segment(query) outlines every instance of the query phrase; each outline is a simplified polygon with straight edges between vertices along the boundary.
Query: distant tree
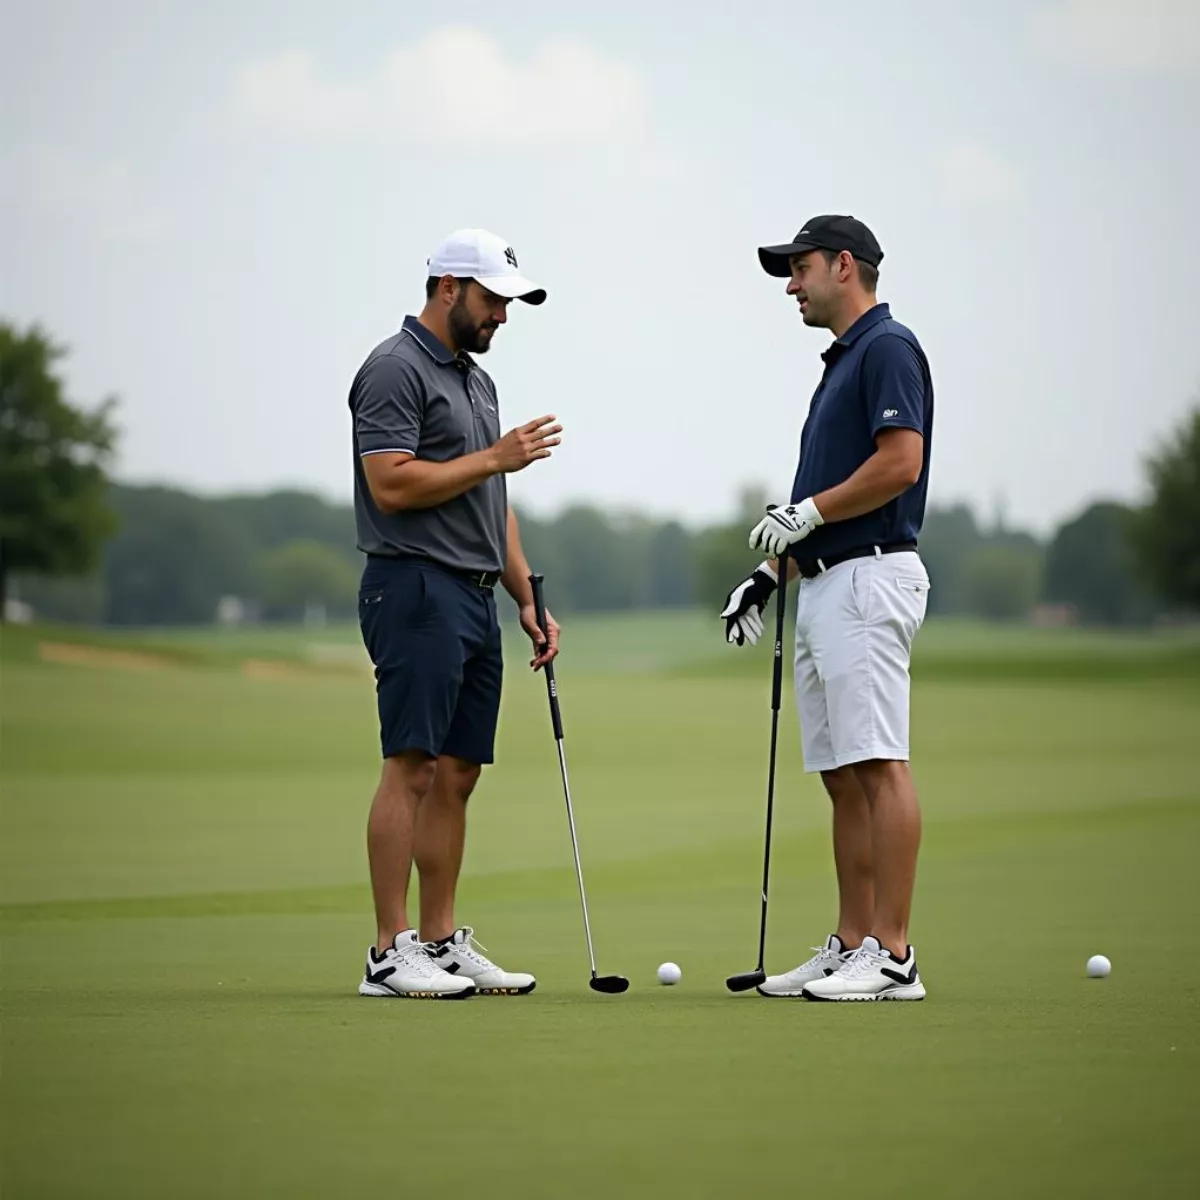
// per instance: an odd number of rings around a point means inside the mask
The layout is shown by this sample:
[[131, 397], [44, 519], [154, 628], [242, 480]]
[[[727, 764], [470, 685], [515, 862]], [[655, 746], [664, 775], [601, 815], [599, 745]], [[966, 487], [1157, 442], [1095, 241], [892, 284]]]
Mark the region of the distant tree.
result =
[[111, 418], [116, 401], [110, 397], [89, 413], [64, 398], [64, 384], [55, 367], [67, 352], [35, 325], [23, 333], [8, 323], [0, 323], [0, 616], [2, 620], [8, 578], [15, 573], [54, 576], [85, 573], [96, 565], [103, 542], [115, 527], [114, 515], [106, 502], [106, 475], [117, 437]]
[[748, 539], [750, 531], [763, 515], [767, 501], [767, 491], [758, 485], [746, 485], [738, 493], [736, 514], [733, 520], [704, 528], [693, 537], [693, 550], [696, 603], [706, 609], [717, 612], [727, 594], [735, 585], [748, 576], [763, 559], [763, 552], [749, 550]]
[[217, 503], [172, 488], [119, 486], [112, 488], [112, 501], [121, 518], [121, 529], [104, 554], [105, 622], [117, 625], [206, 624], [214, 620], [218, 601], [225, 595], [247, 595], [253, 581], [256, 547], [248, 530]]
[[1199, 402], [1159, 447], [1147, 463], [1151, 492], [1150, 503], [1139, 512], [1131, 525], [1131, 537], [1135, 552], [1157, 590], [1166, 601], [1193, 609], [1200, 609], [1200, 406]]
[[19, 575], [10, 580], [10, 593], [29, 605], [39, 619], [70, 624], [96, 625], [103, 621], [105, 606], [104, 582], [100, 573], [94, 571], [90, 574], [55, 577], [32, 575]]
[[355, 608], [359, 575], [336, 550], [318, 541], [305, 539], [294, 541], [270, 551], [262, 560], [258, 570], [257, 595], [270, 614], [288, 618], [302, 616], [313, 606], [334, 614], [351, 614]]
[[972, 555], [985, 541], [971, 508], [960, 504], [946, 508], [931, 508], [927, 511], [919, 539], [920, 552], [930, 577], [929, 613], [962, 612], [967, 607], [965, 569]]
[[334, 548], [353, 566], [361, 569], [362, 557], [356, 546], [356, 533], [353, 509], [348, 505], [333, 504], [317, 494], [294, 490], [280, 490], [263, 494], [235, 495], [219, 499], [213, 502], [247, 529], [256, 544], [264, 549], [273, 549], [299, 539], [312, 540]]
[[976, 549], [965, 562], [962, 580], [963, 596], [966, 611], [989, 620], [1002, 621], [1019, 621], [1027, 618], [1038, 597], [1042, 566], [1039, 554], [1011, 546], [997, 545], [983, 545]]
[[649, 530], [646, 547], [645, 582], [644, 603], [650, 607], [659, 608], [689, 607], [694, 601], [696, 575], [694, 539], [682, 525], [675, 521], [655, 525]]
[[1095, 503], [1059, 529], [1047, 549], [1043, 590], [1043, 597], [1050, 602], [1073, 605], [1084, 622], [1111, 625], [1127, 625], [1147, 622], [1153, 615], [1155, 606], [1141, 576], [1129, 535], [1135, 512], [1128, 507], [1114, 502]]
[[[638, 585], [638, 561], [628, 553], [618, 528], [604, 512], [591, 506], [576, 505], [566, 509], [553, 524], [552, 539], [556, 572], [562, 581], [559, 590], [569, 603], [563, 607], [579, 611], [608, 611], [632, 608]], [[547, 572], [547, 604], [551, 592]]]

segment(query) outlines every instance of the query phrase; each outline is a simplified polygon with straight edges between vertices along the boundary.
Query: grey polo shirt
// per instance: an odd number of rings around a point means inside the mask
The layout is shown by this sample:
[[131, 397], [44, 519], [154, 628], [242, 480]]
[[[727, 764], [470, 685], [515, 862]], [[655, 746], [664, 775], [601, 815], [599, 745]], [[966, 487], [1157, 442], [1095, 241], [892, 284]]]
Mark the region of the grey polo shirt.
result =
[[501, 437], [497, 393], [491, 378], [465, 353], [454, 354], [412, 316], [408, 316], [400, 332], [374, 348], [357, 373], [348, 398], [353, 422], [356, 526], [359, 549], [368, 554], [392, 557], [406, 555], [428, 558], [451, 568], [473, 571], [501, 571], [505, 566], [507, 550], [507, 488], [504, 474], [493, 475], [469, 491], [435, 507], [383, 514], [372, 500], [361, 458], [374, 454], [406, 452], [424, 460], [444, 462], [490, 447]]

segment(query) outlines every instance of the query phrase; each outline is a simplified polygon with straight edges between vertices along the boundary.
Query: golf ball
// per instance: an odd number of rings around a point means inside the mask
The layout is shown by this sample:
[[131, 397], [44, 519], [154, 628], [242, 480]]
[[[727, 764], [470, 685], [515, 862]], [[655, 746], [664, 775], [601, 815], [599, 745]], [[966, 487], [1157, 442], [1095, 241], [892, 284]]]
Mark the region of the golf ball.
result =
[[1088, 959], [1086, 968], [1088, 976], [1094, 978], [1101, 978], [1106, 977], [1110, 974], [1111, 968], [1111, 963], [1109, 959], [1102, 955], [1094, 955]]
[[673, 985], [679, 982], [681, 975], [681, 970], [679, 966], [671, 962], [665, 962], [658, 967], [657, 972], [657, 976], [660, 982], [665, 985]]

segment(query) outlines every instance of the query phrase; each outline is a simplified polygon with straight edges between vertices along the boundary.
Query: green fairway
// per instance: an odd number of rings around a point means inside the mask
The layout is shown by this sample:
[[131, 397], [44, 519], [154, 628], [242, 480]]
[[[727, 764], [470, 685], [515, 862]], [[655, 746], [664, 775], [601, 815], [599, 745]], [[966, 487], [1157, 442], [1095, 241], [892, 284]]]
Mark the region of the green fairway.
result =
[[[755, 964], [769, 721], [769, 646], [741, 656], [720, 644], [719, 624], [691, 615], [568, 622], [559, 675], [574, 795], [600, 968], [632, 978], [623, 998], [591, 994], [556, 758], [541, 679], [529, 677], [513, 641], [497, 755], [473, 804], [460, 914], [500, 963], [539, 975], [534, 995], [443, 1004], [364, 1001], [354, 995], [373, 924], [366, 881], [364, 820], [378, 765], [372, 687], [348, 630], [92, 639], [151, 651], [147, 660], [44, 661], [37, 646], [65, 635], [5, 631], [0, 816], [2, 1197], [341, 1197], [373, 1189], [413, 1197], [439, 1186], [506, 1198], [772, 1195], [855, 1185], [911, 1196], [1186, 1196], [1200, 1183], [1200, 963], [1189, 947], [1198, 912], [1200, 672], [1195, 639], [992, 631], [931, 623], [916, 655], [914, 766], [927, 819], [913, 933], [930, 999], [922, 1005], [811, 1005], [727, 994], [722, 980]], [[768, 966], [790, 968], [830, 931], [835, 914], [826, 800], [801, 767], [791, 696], [782, 718]], [[684, 968], [679, 987], [661, 988], [653, 969], [668, 958]], [[1085, 978], [1090, 953], [1113, 959], [1110, 979]]]

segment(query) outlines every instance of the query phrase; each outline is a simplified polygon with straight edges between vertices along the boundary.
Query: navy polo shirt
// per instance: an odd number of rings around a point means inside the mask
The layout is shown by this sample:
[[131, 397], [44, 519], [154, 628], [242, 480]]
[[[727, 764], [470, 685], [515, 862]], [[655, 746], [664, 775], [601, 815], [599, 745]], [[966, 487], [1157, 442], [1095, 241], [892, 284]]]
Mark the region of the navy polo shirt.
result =
[[793, 504], [844, 482], [877, 450], [875, 436], [885, 428], [913, 428], [924, 436], [922, 471], [916, 484], [882, 507], [849, 520], [823, 525], [790, 550], [800, 560], [830, 556], [861, 547], [916, 540], [924, 518], [931, 449], [934, 395], [928, 361], [914, 333], [891, 317], [889, 305], [880, 303], [866, 312], [821, 355], [826, 365], [802, 431], [800, 457], [791, 497]]

